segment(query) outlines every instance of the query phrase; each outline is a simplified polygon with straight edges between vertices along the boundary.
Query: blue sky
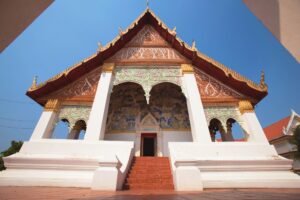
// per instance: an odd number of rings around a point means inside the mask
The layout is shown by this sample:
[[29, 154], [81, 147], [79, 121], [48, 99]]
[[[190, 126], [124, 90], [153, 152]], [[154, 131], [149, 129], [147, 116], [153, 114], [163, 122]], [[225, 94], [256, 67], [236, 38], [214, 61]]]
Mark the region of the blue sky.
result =
[[[57, 0], [43, 13], [6, 49], [0, 55], [0, 67], [2, 71], [0, 90], [0, 151], [7, 148], [11, 140], [28, 140], [42, 112], [42, 108], [25, 95], [26, 90], [30, 87], [34, 75], [38, 75], [38, 82], [45, 81], [63, 70], [96, 52], [98, 42], [105, 44], [117, 36], [119, 27], [124, 29], [144, 11], [146, 6], [146, 0], [119, 0], [103, 1]], [[248, 9], [241, 0], [176, 0], [172, 1], [162, 0], [150, 1], [150, 7], [170, 28], [177, 27], [177, 35], [189, 44], [195, 39], [198, 50], [233, 69], [255, 82], [259, 82], [261, 69], [265, 71], [267, 83], [269, 87], [269, 95], [257, 105], [256, 111], [261, 124], [265, 126], [290, 114], [291, 108], [300, 113], [300, 88], [299, 84], [300, 66], [296, 61], [276, 39]]]

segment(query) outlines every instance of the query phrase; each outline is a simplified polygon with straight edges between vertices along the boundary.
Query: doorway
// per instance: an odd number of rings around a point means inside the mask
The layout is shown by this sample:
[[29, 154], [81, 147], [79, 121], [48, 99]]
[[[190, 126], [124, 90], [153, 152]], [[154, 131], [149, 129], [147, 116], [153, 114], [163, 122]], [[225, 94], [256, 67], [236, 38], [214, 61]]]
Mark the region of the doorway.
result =
[[141, 156], [152, 156], [152, 157], [156, 156], [156, 149], [157, 137], [156, 133], [146, 133], [141, 135]]

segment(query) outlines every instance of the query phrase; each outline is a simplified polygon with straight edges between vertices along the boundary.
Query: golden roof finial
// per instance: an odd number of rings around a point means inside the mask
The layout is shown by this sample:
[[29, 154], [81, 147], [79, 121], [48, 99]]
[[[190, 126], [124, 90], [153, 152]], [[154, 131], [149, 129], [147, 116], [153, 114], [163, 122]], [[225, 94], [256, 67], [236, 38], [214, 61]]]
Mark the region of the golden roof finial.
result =
[[31, 89], [35, 89], [37, 86], [37, 76], [34, 76], [33, 81], [31, 87]]
[[99, 42], [97, 43], [98, 47], [97, 52], [99, 53], [102, 49], [103, 47], [101, 43]]
[[265, 82], [265, 74], [263, 70], [261, 72], [260, 85], [262, 88], [268, 87], [267, 86]]
[[195, 40], [193, 40], [192, 45], [192, 50], [197, 51], [196, 44]]

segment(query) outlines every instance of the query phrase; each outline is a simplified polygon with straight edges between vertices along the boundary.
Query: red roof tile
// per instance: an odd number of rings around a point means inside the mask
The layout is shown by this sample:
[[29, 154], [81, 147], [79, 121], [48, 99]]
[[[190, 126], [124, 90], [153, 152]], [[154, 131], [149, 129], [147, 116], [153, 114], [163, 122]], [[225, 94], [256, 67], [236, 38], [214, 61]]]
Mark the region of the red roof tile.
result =
[[283, 131], [283, 127], [287, 127], [288, 124], [290, 119], [290, 116], [288, 116], [264, 128], [264, 131], [267, 138], [270, 141], [280, 137], [284, 135]]

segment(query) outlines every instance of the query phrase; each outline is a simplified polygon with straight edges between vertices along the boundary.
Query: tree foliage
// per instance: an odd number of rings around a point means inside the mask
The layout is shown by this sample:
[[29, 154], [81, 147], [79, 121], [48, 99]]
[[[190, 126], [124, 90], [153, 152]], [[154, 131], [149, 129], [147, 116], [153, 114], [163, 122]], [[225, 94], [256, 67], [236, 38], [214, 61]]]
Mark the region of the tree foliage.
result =
[[293, 131], [293, 135], [291, 139], [290, 138], [290, 143], [291, 143], [297, 146], [297, 150], [294, 155], [295, 158], [300, 158], [300, 125], [298, 125]]
[[1, 151], [0, 158], [0, 171], [4, 170], [5, 169], [6, 169], [4, 165], [4, 163], [2, 157], [10, 156], [11, 155], [17, 152], [19, 152], [19, 151], [21, 148], [23, 144], [23, 142], [21, 141], [11, 141], [11, 146], [6, 150], [2, 152]]

